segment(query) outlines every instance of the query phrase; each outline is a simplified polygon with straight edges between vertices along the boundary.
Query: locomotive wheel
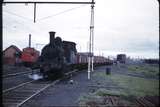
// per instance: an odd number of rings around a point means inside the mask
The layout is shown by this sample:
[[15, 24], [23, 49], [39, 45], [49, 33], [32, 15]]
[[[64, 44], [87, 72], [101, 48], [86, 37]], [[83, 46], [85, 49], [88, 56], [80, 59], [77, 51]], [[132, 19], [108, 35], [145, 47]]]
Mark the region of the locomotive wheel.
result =
[[48, 79], [53, 80], [55, 80], [59, 78], [63, 77], [63, 75], [62, 70], [58, 69], [59, 70], [55, 69], [53, 69], [47, 72]]

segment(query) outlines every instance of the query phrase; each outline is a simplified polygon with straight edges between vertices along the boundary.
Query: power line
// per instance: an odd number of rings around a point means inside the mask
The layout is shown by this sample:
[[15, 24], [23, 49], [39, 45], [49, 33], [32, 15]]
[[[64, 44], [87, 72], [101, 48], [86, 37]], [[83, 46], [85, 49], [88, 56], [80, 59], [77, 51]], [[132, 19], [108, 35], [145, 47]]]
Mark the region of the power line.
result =
[[[37, 20], [38, 21], [44, 20], [55, 16], [60, 15], [67, 12], [72, 11], [79, 8], [86, 6], [88, 5], [80, 5], [82, 6], [72, 8], [70, 9], [65, 10], [61, 12], [48, 16]], [[32, 19], [27, 18], [16, 14], [12, 12], [6, 11], [6, 10], [2, 12], [4, 12], [15, 16], [19, 17], [28, 21], [31, 21]]]
[[72, 11], [76, 9], [80, 8], [84, 6], [87, 6], [85, 5], [81, 5], [81, 6], [69, 9], [66, 10], [52, 15], [39, 19], [38, 21], [43, 20], [56, 16], [67, 12]]
[[[15, 20], [10, 20], [9, 19], [10, 23], [5, 23], [4, 22], [3, 27], [8, 30], [8, 28], [11, 29], [15, 28], [13, 29], [15, 30], [19, 28], [24, 29], [28, 31], [30, 31], [31, 30], [29, 26], [25, 26], [24, 23], [24, 21], [20, 20], [16, 19], [18, 20], [13, 19]], [[5, 13], [7, 13], [6, 11]], [[9, 14], [10, 14], [10, 13], [9, 12]], [[11, 15], [12, 15], [12, 14], [11, 13]], [[15, 15], [14, 14], [14, 16], [15, 16]], [[24, 18], [23, 17], [23, 19], [24, 19]], [[5, 20], [4, 19], [4, 21], [5, 21]], [[5, 25], [5, 26], [4, 27], [4, 25]], [[22, 27], [22, 25], [23, 25], [23, 26]], [[21, 27], [18, 27], [19, 26]]]
[[16, 16], [26, 20], [30, 20], [29, 21], [33, 19], [30, 19], [16, 14], [5, 10], [4, 12], [3, 10], [3, 12]]
[[36, 7], [36, 4], [43, 4], [41, 3], [45, 4], [49, 4], [47, 3], [54, 4], [95, 4], [94, 0], [91, 1], [93, 2], [54, 2], [50, 1], [52, 2], [48, 1], [47, 2], [43, 1], [3, 1], [3, 4], [34, 4], [34, 22], [35, 24], [36, 12], [35, 14], [36, 10], [35, 11]]
[[95, 4], [95, 2], [91, 1], [93, 2], [54, 2], [50, 1], [52, 2], [48, 1], [47, 2], [43, 1], [5, 1], [2, 3], [15, 4], [21, 4], [26, 3], [30, 4], [37, 3], [42, 4], [40, 3], [45, 4]]

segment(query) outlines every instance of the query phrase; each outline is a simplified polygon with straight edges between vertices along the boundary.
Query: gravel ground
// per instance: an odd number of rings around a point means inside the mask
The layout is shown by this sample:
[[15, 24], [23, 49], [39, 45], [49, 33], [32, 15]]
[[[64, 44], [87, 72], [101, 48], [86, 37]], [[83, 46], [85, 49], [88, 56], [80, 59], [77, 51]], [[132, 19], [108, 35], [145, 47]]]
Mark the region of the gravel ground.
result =
[[[102, 66], [104, 67], [98, 67], [91, 75], [91, 80], [88, 80], [87, 77], [87, 70], [81, 71], [83, 72], [78, 73], [71, 78], [61, 81], [53, 86], [50, 87], [43, 92], [33, 98], [21, 106], [24, 107], [38, 107], [57, 106], [78, 106], [79, 104], [79, 97], [84, 94], [90, 93], [94, 93], [96, 91], [100, 88], [104, 88], [110, 90], [118, 90], [122, 88], [123, 87], [120, 87], [115, 83], [109, 79], [106, 78], [105, 84], [103, 81], [102, 82], [100, 77], [97, 78], [94, 74], [96, 72], [105, 72], [106, 66]], [[111, 66], [111, 74], [114, 73], [119, 73], [123, 75], [127, 75], [140, 77], [142, 78], [153, 79], [153, 77], [149, 77], [145, 76], [142, 74], [136, 74], [127, 72], [126, 67], [122, 65], [121, 66], [117, 66], [113, 65], [115, 66]], [[74, 83], [69, 83], [72, 78], [73, 82]]]
[[[55, 106], [78, 106], [78, 99], [80, 96], [80, 95], [91, 92], [91, 93], [96, 91], [97, 89], [101, 87], [102, 83], [96, 82], [98, 81], [96, 80], [101, 78], [96, 78], [92, 75], [95, 73], [92, 73], [91, 78], [91, 80], [88, 80], [87, 77], [87, 72], [86, 70], [82, 71], [84, 72], [78, 73], [79, 74], [72, 77], [73, 81], [73, 84], [69, 83], [69, 80], [66, 80], [62, 81], [51, 87], [46, 90], [39, 95], [35, 96], [32, 100], [30, 100], [22, 106], [24, 107], [28, 107], [29, 106], [34, 107], [38, 107]], [[115, 84], [111, 81], [108, 80], [105, 85], [103, 83], [103, 86], [108, 86], [104, 88], [112, 89], [111, 88], [111, 87], [117, 89], [118, 89], [116, 84]], [[106, 67], [101, 67], [97, 69], [103, 69]], [[101, 86], [99, 87], [94, 87], [98, 85]], [[104, 70], [101, 71], [104, 72]], [[95, 71], [96, 72], [96, 69]]]

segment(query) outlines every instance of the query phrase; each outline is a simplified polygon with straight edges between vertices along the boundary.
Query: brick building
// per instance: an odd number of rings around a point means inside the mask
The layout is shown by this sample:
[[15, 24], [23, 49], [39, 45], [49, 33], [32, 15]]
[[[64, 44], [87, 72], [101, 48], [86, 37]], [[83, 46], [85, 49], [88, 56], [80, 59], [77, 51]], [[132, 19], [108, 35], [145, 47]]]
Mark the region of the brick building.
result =
[[13, 65], [17, 64], [21, 62], [20, 56], [21, 54], [21, 50], [15, 46], [13, 45], [10, 46], [3, 51], [3, 63], [6, 64]]

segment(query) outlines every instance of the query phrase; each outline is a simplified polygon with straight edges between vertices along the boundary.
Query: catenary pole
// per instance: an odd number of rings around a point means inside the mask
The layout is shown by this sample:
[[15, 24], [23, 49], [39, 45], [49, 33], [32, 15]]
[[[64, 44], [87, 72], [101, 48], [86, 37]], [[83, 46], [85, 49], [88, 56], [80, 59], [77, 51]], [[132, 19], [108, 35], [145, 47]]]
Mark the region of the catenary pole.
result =
[[91, 49], [92, 53], [92, 65], [91, 66], [92, 70], [90, 71], [94, 71], [94, 4], [91, 5], [91, 11], [92, 9], [91, 14], [92, 12], [91, 17], [91, 21], [92, 27], [91, 31], [92, 35], [91, 38], [92, 36], [92, 51]]
[[93, 36], [94, 32], [94, 0], [92, 0], [93, 5], [92, 3], [91, 6], [91, 16], [90, 29], [89, 45], [89, 49], [88, 60], [88, 79], [92, 78], [91, 77], [91, 71], [93, 71], [94, 59], [93, 45], [94, 40], [93, 42], [94, 39], [93, 38], [94, 34]]

